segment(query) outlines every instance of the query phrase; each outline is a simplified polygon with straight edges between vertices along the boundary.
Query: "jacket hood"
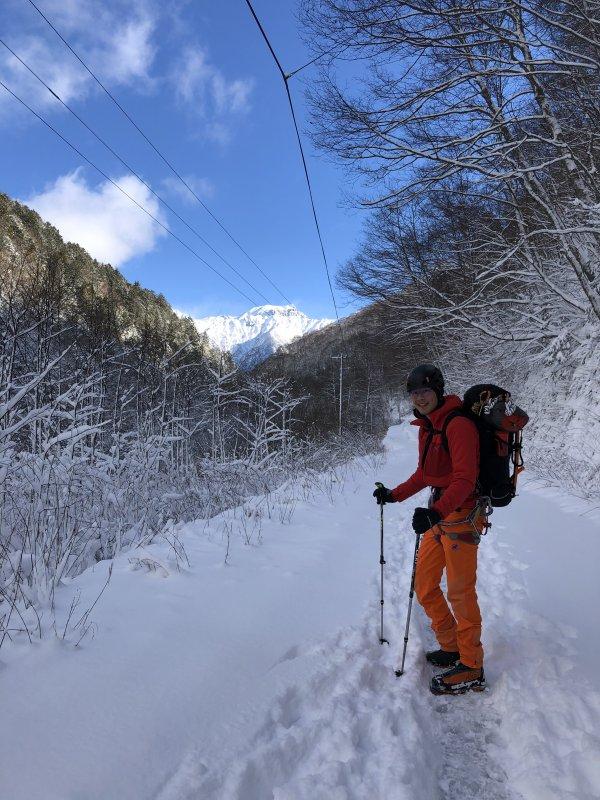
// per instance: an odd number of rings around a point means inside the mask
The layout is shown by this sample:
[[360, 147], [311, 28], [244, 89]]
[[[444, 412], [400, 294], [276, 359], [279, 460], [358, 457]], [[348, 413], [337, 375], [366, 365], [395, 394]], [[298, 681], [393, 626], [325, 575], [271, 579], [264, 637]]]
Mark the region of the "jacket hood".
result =
[[421, 414], [417, 409], [412, 409], [416, 418], [410, 424], [420, 427], [427, 425], [426, 420], [429, 420], [433, 427], [439, 430], [442, 426], [445, 418], [452, 411], [463, 406], [463, 400], [457, 395], [452, 394], [444, 397], [442, 404], [428, 415]]

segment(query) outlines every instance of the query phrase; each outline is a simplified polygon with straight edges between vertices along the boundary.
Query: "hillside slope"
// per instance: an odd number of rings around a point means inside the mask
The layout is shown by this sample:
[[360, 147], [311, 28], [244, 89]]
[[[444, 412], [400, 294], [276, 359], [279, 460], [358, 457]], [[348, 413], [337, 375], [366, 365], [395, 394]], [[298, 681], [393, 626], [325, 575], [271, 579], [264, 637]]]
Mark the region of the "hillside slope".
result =
[[303, 423], [317, 430], [335, 431], [338, 425], [339, 395], [339, 354], [345, 352], [342, 399], [342, 418], [345, 431], [364, 430], [381, 433], [409, 409], [405, 391], [406, 376], [413, 365], [429, 361], [440, 365], [445, 374], [447, 390], [462, 395], [469, 386], [488, 381], [505, 387], [529, 414], [530, 422], [524, 432], [524, 454], [527, 465], [534, 468], [539, 477], [587, 498], [598, 497], [597, 475], [600, 469], [600, 416], [597, 410], [597, 375], [600, 364], [600, 340], [592, 324], [580, 330], [581, 345], [566, 355], [558, 351], [548, 359], [534, 358], [519, 363], [497, 356], [490, 348], [487, 358], [474, 359], [460, 349], [460, 342], [428, 333], [421, 336], [403, 332], [394, 310], [378, 304], [373, 304], [343, 319], [342, 331], [337, 324], [306, 335], [289, 345], [284, 353], [276, 353], [257, 368], [257, 374], [283, 374], [290, 378], [298, 393], [309, 394], [309, 399], [301, 410]]
[[404, 388], [407, 374], [414, 364], [429, 360], [430, 354], [426, 340], [414, 334], [406, 335], [401, 339], [390, 337], [390, 311], [382, 305], [372, 304], [342, 319], [341, 324], [332, 324], [320, 330], [311, 332], [292, 342], [256, 368], [256, 374], [270, 377], [281, 375], [289, 379], [298, 394], [307, 396], [307, 402], [298, 410], [302, 424], [308, 430], [324, 433], [337, 431], [340, 400], [339, 390], [340, 354], [344, 355], [342, 381], [342, 427], [347, 432], [359, 431], [381, 435], [406, 407]]
[[0, 192], [0, 298], [8, 300], [17, 294], [31, 308], [50, 301], [59, 308], [60, 318], [76, 323], [96, 338], [124, 343], [144, 340], [160, 351], [174, 352], [187, 343], [198, 353], [218, 363], [220, 355], [210, 344], [206, 336], [198, 332], [190, 318], [178, 316], [163, 296], [128, 281], [113, 266], [97, 262], [80, 245], [64, 242], [57, 230], [26, 206]]

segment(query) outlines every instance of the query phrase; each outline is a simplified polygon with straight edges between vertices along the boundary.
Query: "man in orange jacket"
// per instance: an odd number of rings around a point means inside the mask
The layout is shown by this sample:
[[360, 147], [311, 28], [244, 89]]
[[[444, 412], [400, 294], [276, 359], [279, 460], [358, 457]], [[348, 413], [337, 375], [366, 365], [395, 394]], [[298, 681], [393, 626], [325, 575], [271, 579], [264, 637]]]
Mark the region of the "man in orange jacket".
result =
[[[463, 405], [457, 395], [444, 395], [444, 380], [441, 371], [430, 363], [412, 369], [407, 382], [407, 390], [412, 400], [416, 419], [411, 424], [419, 426], [419, 461], [416, 471], [405, 481], [392, 490], [380, 486], [374, 493], [378, 503], [401, 502], [428, 486], [432, 489], [429, 508], [417, 507], [413, 516], [413, 527], [417, 535], [422, 535], [415, 578], [415, 592], [429, 619], [441, 649], [426, 653], [427, 660], [434, 666], [450, 668], [432, 679], [430, 689], [436, 694], [457, 694], [469, 690], [482, 691], [485, 687], [481, 633], [481, 618], [476, 591], [477, 547], [483, 527], [483, 517], [479, 512], [476, 486], [479, 468], [479, 434], [473, 421], [455, 412]], [[447, 595], [451, 610], [440, 588], [444, 568], [447, 576]]]

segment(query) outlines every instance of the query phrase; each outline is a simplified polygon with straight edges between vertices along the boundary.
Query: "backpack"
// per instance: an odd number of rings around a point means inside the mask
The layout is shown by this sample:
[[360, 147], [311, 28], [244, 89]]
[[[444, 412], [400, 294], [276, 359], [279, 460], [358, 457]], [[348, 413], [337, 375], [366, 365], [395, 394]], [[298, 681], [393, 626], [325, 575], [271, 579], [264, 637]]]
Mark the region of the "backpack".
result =
[[493, 384], [479, 384], [468, 389], [463, 398], [463, 407], [449, 413], [444, 422], [441, 433], [443, 447], [449, 452], [446, 430], [451, 420], [458, 416], [463, 416], [473, 421], [476, 425], [479, 433], [480, 449], [480, 460], [477, 490], [481, 497], [488, 497], [493, 507], [506, 507], [516, 495], [517, 478], [524, 468], [522, 456], [522, 430], [529, 420], [528, 415], [511, 401], [510, 392]]

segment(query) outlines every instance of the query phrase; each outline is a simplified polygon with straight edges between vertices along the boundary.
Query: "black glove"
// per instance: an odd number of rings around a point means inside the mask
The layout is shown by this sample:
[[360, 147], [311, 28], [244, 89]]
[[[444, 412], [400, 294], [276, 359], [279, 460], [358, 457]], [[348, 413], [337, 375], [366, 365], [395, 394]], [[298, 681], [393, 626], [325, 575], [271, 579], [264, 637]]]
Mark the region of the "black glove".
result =
[[392, 496], [391, 490], [380, 484], [373, 493], [373, 497], [375, 497], [379, 506], [379, 504], [383, 505], [387, 503], [391, 503], [395, 502]]
[[412, 526], [416, 534], [423, 534], [435, 525], [441, 521], [442, 517], [438, 512], [432, 509], [420, 507], [417, 507], [414, 512], [412, 523]]

